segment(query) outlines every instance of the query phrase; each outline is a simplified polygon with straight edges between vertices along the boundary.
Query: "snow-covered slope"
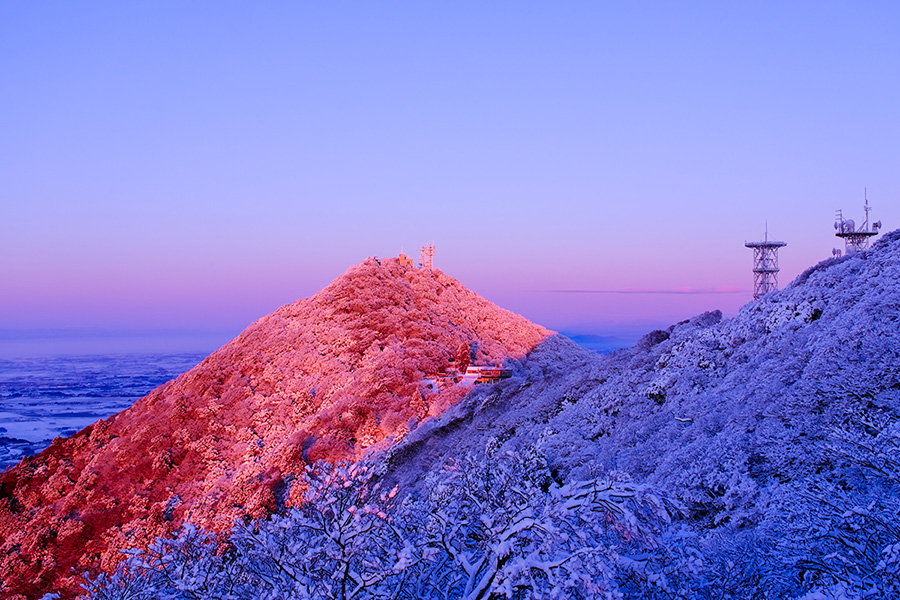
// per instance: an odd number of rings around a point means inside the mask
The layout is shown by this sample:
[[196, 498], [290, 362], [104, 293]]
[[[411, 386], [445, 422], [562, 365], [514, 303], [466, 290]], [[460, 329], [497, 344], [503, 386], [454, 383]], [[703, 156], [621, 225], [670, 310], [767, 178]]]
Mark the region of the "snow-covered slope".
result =
[[549, 333], [545, 329], [488, 302], [437, 270], [416, 269], [396, 259], [369, 259], [351, 269], [313, 297], [288, 305], [261, 319], [193, 369], [141, 399], [134, 406], [67, 439], [58, 439], [45, 451], [0, 474], [0, 579], [3, 598], [34, 598], [54, 587], [76, 591], [81, 572], [113, 567], [120, 559], [118, 547], [142, 546], [188, 522], [216, 531], [227, 531], [239, 516], [261, 517], [271, 510], [296, 503], [305, 491], [301, 481], [293, 484], [308, 462], [319, 460], [355, 460], [406, 435], [428, 416], [436, 416], [466, 393], [462, 387], [423, 395], [423, 378], [433, 373], [464, 368], [470, 361], [495, 362], [522, 357]]
[[228, 539], [232, 553], [223, 559], [210, 539], [188, 529], [176, 540], [164, 540], [114, 574], [96, 581], [91, 598], [119, 597], [125, 591], [154, 595], [189, 589], [206, 597], [335, 597], [432, 599], [545, 598], [721, 599], [782, 598], [817, 600], [899, 598], [900, 589], [900, 232], [893, 232], [867, 252], [824, 262], [806, 272], [787, 288], [749, 304], [732, 320], [712, 312], [647, 335], [633, 348], [599, 358], [559, 336], [548, 337], [521, 361], [508, 361], [515, 375], [502, 383], [481, 387], [380, 453], [350, 468], [320, 465], [303, 475], [310, 486], [306, 504], [264, 520], [236, 526]]
[[[887, 498], [900, 491], [900, 431], [895, 424], [900, 416], [900, 231], [885, 236], [868, 252], [826, 261], [808, 270], [786, 288], [745, 305], [736, 318], [725, 320], [711, 312], [646, 336], [633, 348], [594, 358], [559, 336], [549, 338], [530, 354], [517, 378], [478, 391], [392, 448], [381, 466], [387, 481], [413, 493], [420, 491], [423, 474], [443, 467], [449, 457], [470, 453], [521, 454], [537, 448], [561, 483], [601, 473], [649, 484], [683, 506], [684, 521], [697, 531], [728, 536], [729, 544], [758, 535], [755, 550], [766, 556], [753, 558], [744, 550], [742, 561], [783, 559], [788, 566], [777, 572], [793, 581], [767, 584], [774, 597], [789, 593], [802, 575], [821, 577], [829, 569], [809, 567], [807, 553], [820, 543], [819, 561], [833, 550], [817, 527], [840, 526], [841, 513], [857, 505], [879, 511], [895, 536], [900, 534], [900, 514]], [[888, 535], [871, 548], [873, 565], [877, 564], [900, 540]], [[732, 579], [757, 577], [748, 570]]]
[[[545, 341], [526, 360], [520, 377], [480, 391], [391, 450], [397, 474], [404, 471], [400, 464], [416, 456], [415, 447], [442, 445], [436, 455], [452, 454], [454, 439], [466, 447], [478, 446], [474, 439], [500, 438], [511, 447], [539, 439], [562, 473], [589, 467], [602, 470], [618, 469], [649, 481], [664, 483], [684, 499], [718, 497], [717, 519], [737, 518], [759, 509], [758, 494], [768, 481], [792, 479], [829, 460], [811, 451], [816, 441], [867, 412], [893, 414], [900, 406], [900, 232], [894, 232], [866, 253], [829, 260], [811, 268], [785, 289], [746, 305], [734, 319], [722, 320], [720, 313], [708, 313], [645, 336], [635, 347], [596, 358], [558, 335]], [[444, 423], [453, 423], [453, 433], [443, 434]]]
[[[283, 483], [283, 496], [299, 507], [266, 519], [238, 524], [229, 536], [229, 553], [220, 553], [216, 542], [189, 528], [176, 540], [161, 541], [117, 572], [96, 582], [93, 598], [116, 597], [139, 590], [150, 598], [169, 593], [228, 598], [285, 597], [514, 598], [610, 597], [645, 598], [900, 598], [900, 231], [885, 236], [869, 251], [816, 265], [783, 290], [746, 305], [733, 320], [712, 312], [647, 335], [634, 347], [601, 358], [558, 336], [549, 336], [524, 355], [546, 332], [511, 318], [478, 339], [512, 339], [504, 345], [513, 377], [454, 400], [411, 386], [412, 407], [440, 406], [415, 427], [391, 417], [407, 405], [384, 404], [382, 423], [396, 423], [395, 443], [365, 444], [379, 451], [354, 467], [319, 466]], [[397, 319], [360, 345], [342, 335], [344, 311], [326, 312], [347, 299], [326, 289], [316, 309], [327, 315], [327, 344], [309, 348], [338, 348], [336, 362], [323, 351], [305, 352], [323, 373], [337, 363], [353, 369], [326, 388], [348, 392], [361, 382], [381, 382], [390, 371], [366, 371], [368, 351], [405, 324]], [[392, 434], [352, 418], [366, 396], [352, 393], [341, 411], [313, 421], [289, 446], [285, 464], [301, 465], [304, 459], [361, 458], [354, 450], [363, 434], [379, 430], [384, 441]], [[201, 379], [214, 390], [189, 406], [214, 407], [233, 392], [264, 385], [271, 398], [292, 381], [283, 369], [244, 381], [244, 360], [283, 353], [267, 350], [267, 335], [241, 337], [251, 353], [226, 348], [213, 356], [215, 369]], [[414, 369], [403, 385], [462, 356], [454, 332], [449, 343], [422, 348], [420, 342], [464, 327], [427, 312], [397, 343], [397, 357], [377, 368]], [[196, 505], [205, 506], [218, 490], [185, 483], [186, 489], [204, 490]], [[46, 495], [65, 482], [50, 477], [40, 489]], [[364, 302], [351, 319], [365, 322], [371, 303]], [[344, 414], [358, 425], [341, 434]], [[184, 396], [169, 394], [174, 411]], [[206, 422], [203, 411], [184, 422]], [[293, 316], [292, 308], [279, 311], [273, 318]], [[329, 452], [314, 452], [320, 438]], [[209, 482], [188, 470], [190, 481]], [[384, 302], [388, 312], [405, 303]], [[147, 405], [166, 404], [152, 394]], [[255, 424], [253, 411], [239, 418]], [[304, 489], [308, 503], [295, 502]]]

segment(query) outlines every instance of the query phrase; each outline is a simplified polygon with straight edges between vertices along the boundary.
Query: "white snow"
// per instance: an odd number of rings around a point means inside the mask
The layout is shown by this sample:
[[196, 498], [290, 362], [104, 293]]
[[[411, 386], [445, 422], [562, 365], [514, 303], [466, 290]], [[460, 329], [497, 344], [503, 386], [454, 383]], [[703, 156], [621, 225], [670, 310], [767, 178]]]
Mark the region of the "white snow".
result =
[[[359, 590], [359, 597], [480, 598], [492, 597], [741, 598], [900, 598], [900, 295], [900, 232], [893, 232], [867, 252], [822, 262], [784, 289], [745, 306], [733, 320], [711, 312], [643, 337], [635, 347], [600, 357], [557, 335], [544, 341], [524, 360], [508, 362], [515, 375], [493, 386], [479, 386], [440, 417], [424, 422], [400, 443], [369, 460], [364, 478], [324, 466], [311, 475], [315, 502], [302, 510], [236, 529], [234, 561], [206, 572], [222, 577], [225, 567], [239, 569], [235, 581], [248, 581], [271, 596], [333, 597], [337, 586]], [[109, 590], [121, 589], [135, 578], [150, 587], [167, 585], [159, 570], [133, 566], [97, 583]], [[377, 490], [394, 488], [400, 492], [390, 501]], [[208, 550], [186, 564], [213, 560]], [[175, 548], [191, 546], [189, 530]]]

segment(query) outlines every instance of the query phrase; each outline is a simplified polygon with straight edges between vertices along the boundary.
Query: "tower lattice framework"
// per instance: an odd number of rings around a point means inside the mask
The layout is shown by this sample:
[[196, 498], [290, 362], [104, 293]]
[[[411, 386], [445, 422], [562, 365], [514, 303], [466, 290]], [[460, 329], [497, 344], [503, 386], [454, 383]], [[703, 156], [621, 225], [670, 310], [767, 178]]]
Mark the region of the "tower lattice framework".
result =
[[754, 299], [758, 299], [765, 294], [778, 288], [777, 275], [779, 271], [778, 262], [778, 248], [786, 246], [785, 242], [768, 240], [767, 230], [764, 241], [744, 243], [746, 247], [753, 249], [754, 253], [754, 263], [753, 267], [754, 279]]
[[433, 260], [435, 252], [435, 248], [434, 244], [428, 244], [423, 246], [420, 253], [420, 267], [424, 269], [431, 270], [433, 267]]

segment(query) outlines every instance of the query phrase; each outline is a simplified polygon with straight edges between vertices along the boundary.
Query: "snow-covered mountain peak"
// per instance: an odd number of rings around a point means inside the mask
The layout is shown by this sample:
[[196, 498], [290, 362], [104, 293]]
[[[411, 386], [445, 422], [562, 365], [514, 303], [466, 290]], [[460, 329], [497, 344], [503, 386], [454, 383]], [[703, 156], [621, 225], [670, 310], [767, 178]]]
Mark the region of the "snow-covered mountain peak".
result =
[[0, 475], [0, 578], [5, 582], [4, 597], [15, 598], [62, 585], [74, 590], [82, 572], [117, 563], [120, 547], [141, 546], [187, 522], [216, 531], [227, 531], [239, 517], [260, 517], [277, 508], [299, 503], [305, 490], [298, 477], [315, 460], [354, 460], [404, 437], [430, 416], [438, 415], [463, 397], [469, 389], [449, 384], [430, 392], [423, 387], [425, 378], [462, 372], [469, 363], [497, 363], [522, 357], [550, 332], [489, 302], [438, 270], [415, 268], [401, 259], [369, 259], [351, 268], [314, 296], [290, 304], [259, 320], [196, 367], [155, 390], [128, 409], [52, 446]]
[[305, 475], [311, 491], [302, 507], [236, 528], [228, 539], [232, 553], [222, 558], [208, 539], [188, 528], [176, 540], [158, 540], [150, 555], [97, 582], [98, 598], [136, 589], [152, 595], [171, 590], [211, 590], [239, 597], [319, 597], [412, 598], [653, 598], [826, 600], [900, 598], [900, 284], [900, 237], [895, 232], [867, 252], [818, 264], [786, 288], [748, 304], [731, 320], [715, 310], [647, 335], [632, 348], [599, 358], [558, 335], [546, 338], [522, 360], [509, 360], [512, 378], [477, 389], [380, 452], [353, 466], [320, 464]]

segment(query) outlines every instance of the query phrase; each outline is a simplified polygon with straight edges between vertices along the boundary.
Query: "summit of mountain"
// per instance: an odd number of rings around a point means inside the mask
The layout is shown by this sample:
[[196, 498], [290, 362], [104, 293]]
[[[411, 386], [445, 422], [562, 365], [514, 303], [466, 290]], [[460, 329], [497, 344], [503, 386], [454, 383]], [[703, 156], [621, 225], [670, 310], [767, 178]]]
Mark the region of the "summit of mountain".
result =
[[467, 386], [425, 385], [438, 374], [464, 371], [468, 364], [494, 364], [523, 357], [551, 332], [491, 303], [436, 269], [413, 268], [407, 260], [370, 258], [353, 267], [315, 295], [283, 307], [262, 318], [188, 372], [154, 390], [125, 411], [101, 421], [66, 439], [57, 438], [49, 448], [0, 474], [0, 589], [7, 598], [37, 598], [49, 590], [63, 589], [64, 596], [77, 590], [80, 574], [113, 567], [120, 559], [118, 548], [142, 546], [188, 522], [212, 531], [227, 531], [238, 518], [260, 517], [279, 507], [295, 505], [303, 496], [298, 476], [309, 462], [355, 460], [404, 438], [424, 420], [440, 414], [468, 393]]

